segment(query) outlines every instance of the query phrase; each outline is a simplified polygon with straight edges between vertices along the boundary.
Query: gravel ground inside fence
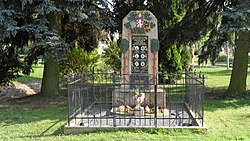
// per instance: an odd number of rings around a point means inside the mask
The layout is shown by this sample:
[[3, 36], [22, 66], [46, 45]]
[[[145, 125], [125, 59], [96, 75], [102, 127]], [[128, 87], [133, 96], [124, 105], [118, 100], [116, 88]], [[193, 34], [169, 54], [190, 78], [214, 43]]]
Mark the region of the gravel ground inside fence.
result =
[[111, 104], [93, 104], [92, 106], [82, 111], [86, 111], [77, 115], [76, 118], [71, 120], [69, 126], [73, 126], [94, 127], [157, 127], [155, 126], [164, 127], [189, 126], [197, 126], [197, 124], [190, 114], [188, 113], [190, 113], [184, 104], [168, 104], [167, 107], [167, 113], [163, 115], [164, 114], [157, 115], [156, 119], [154, 114], [147, 114], [144, 116], [139, 116], [124, 114], [113, 112]]

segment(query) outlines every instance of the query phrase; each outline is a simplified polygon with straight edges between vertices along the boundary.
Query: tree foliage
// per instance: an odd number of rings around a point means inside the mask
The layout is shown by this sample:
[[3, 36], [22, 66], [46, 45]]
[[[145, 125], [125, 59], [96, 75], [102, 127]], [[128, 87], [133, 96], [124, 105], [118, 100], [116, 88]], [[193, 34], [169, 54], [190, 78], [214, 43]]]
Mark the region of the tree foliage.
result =
[[67, 57], [67, 61], [64, 62], [61, 66], [61, 71], [63, 75], [76, 74], [74, 73], [85, 72], [90, 71], [94, 65], [98, 62], [99, 56], [97, 49], [95, 49], [91, 51], [86, 51], [78, 45], [77, 41], [75, 44], [75, 47], [67, 51], [66, 55]]
[[103, 57], [105, 64], [109, 65], [113, 70], [114, 71], [118, 71], [118, 73], [121, 69], [121, 51], [119, 46], [116, 40], [112, 40], [108, 43], [108, 47], [104, 49]]
[[85, 51], [90, 51], [94, 49], [93, 47], [97, 47], [98, 43], [97, 42], [101, 37], [102, 36], [101, 31], [104, 30], [108, 30], [113, 27], [112, 15], [109, 7], [110, 3], [108, 1], [104, 0], [99, 0], [91, 1], [85, 0], [81, 0], [79, 1], [74, 1], [66, 3], [64, 10], [65, 11], [63, 17], [63, 25], [64, 37], [71, 48], [73, 48], [75, 45], [76, 40], [79, 46], [79, 47], [83, 47]]
[[[54, 46], [51, 43], [58, 44], [55, 42], [56, 38], [53, 34], [53, 32], [49, 31], [47, 26], [48, 20], [46, 19], [46, 15], [52, 12], [59, 12], [60, 10], [54, 6], [51, 1], [33, 0], [21, 0], [23, 1], [17, 0], [4, 0], [0, 2], [0, 30], [2, 34], [0, 36], [1, 51], [6, 53], [1, 54], [1, 69], [1, 84], [8, 83], [9, 79], [17, 77], [20, 70], [24, 70], [25, 74], [30, 72], [30, 68], [25, 66], [31, 66], [30, 62], [28, 58], [33, 55], [28, 55], [24, 60], [26, 61], [24, 62], [21, 61], [20, 51], [25, 47], [27, 48], [28, 44], [28, 41], [32, 41], [37, 46], [42, 46], [42, 48], [37, 49], [31, 48], [30, 51], [34, 51], [34, 54], [36, 54], [33, 59], [36, 60], [38, 55], [37, 51], [40, 50], [44, 51], [47, 47], [46, 45]], [[12, 62], [11, 65], [6, 65], [6, 62]], [[61, 49], [55, 48], [54, 52], [58, 52], [56, 51]]]
[[[221, 53], [222, 47], [225, 43], [226, 44], [227, 41], [229, 41], [229, 35], [227, 33], [223, 33], [218, 30], [213, 30], [208, 37], [208, 41], [207, 39], [202, 47], [201, 45], [200, 53], [198, 57], [199, 57], [199, 60], [208, 60], [208, 58], [213, 66], [214, 66], [219, 56], [220, 51]], [[201, 63], [203, 62], [198, 62]]]
[[[220, 13], [225, 8], [234, 2], [229, 0], [221, 1], [217, 1], [211, 0], [207, 1], [201, 0], [184, 0], [186, 1], [174, 0], [169, 1], [163, 0], [149, 0], [145, 1], [137, 0], [130, 1], [120, 0], [114, 0], [114, 5], [115, 21], [117, 28], [114, 29], [121, 31], [122, 24], [121, 21], [127, 14], [131, 10], [143, 10], [141, 9], [149, 10], [155, 15], [158, 20], [158, 27], [160, 44], [159, 57], [159, 64], [161, 68], [167, 69], [173, 72], [179, 71], [184, 69], [186, 67], [180, 62], [185, 55], [181, 54], [180, 50], [184, 47], [190, 46], [194, 43], [207, 36], [207, 32], [216, 31], [219, 23]], [[176, 57], [172, 58], [169, 57]]]
[[[18, 77], [18, 72], [21, 70], [22, 66], [20, 60], [16, 55], [17, 54], [12, 52], [15, 52], [15, 48], [12, 47], [8, 45], [2, 45], [2, 48], [0, 48], [0, 56], [1, 54], [0, 63], [0, 84], [4, 84], [7, 83], [9, 79], [13, 79], [17, 77]], [[18, 65], [18, 66], [16, 65], [17, 63]], [[13, 75], [14, 74], [16, 75]]]
[[233, 67], [229, 86], [227, 90], [227, 95], [235, 95], [244, 94], [246, 91], [247, 69], [248, 71], [248, 53], [250, 45], [250, 9], [249, 11], [250, 1], [248, 0], [239, 1], [237, 5], [230, 7], [227, 9], [222, 13], [223, 17], [221, 29], [225, 32], [231, 32], [229, 33], [235, 32], [236, 36], [235, 40], [236, 48], [234, 56]]
[[[158, 20], [158, 26], [160, 45], [160, 49], [159, 53], [160, 59], [159, 63], [161, 67], [168, 68], [169, 70], [176, 71], [182, 70], [182, 65], [180, 61], [181, 59], [180, 51], [178, 51], [178, 49], [177, 44], [167, 45], [163, 43], [163, 38], [167, 35], [164, 31], [180, 20], [181, 16], [182, 18], [183, 10], [180, 6], [179, 3], [175, 3], [178, 1], [150, 1], [152, 0], [145, 1], [137, 0], [133, 1], [119, 0], [114, 0], [114, 6], [115, 20], [116, 26], [115, 30], [119, 30], [121, 35], [122, 27], [122, 19], [127, 15], [129, 11], [134, 10], [149, 10], [155, 15]], [[173, 57], [174, 55], [174, 58], [170, 58]]]
[[[33, 63], [37, 61], [40, 56], [46, 61], [50, 57], [58, 63], [60, 63], [66, 59], [65, 53], [68, 45], [73, 45], [76, 41], [88, 50], [92, 50], [91, 45], [95, 43], [98, 38], [98, 31], [102, 29], [106, 29], [112, 25], [108, 3], [106, 0], [94, 0], [96, 1], [81, 0], [77, 1], [71, 0], [62, 1], [60, 0], [0, 0], [0, 30], [2, 34], [0, 36], [0, 46], [1, 44], [0, 52], [3, 52], [0, 59], [1, 67], [0, 72], [1, 76], [1, 84], [6, 83], [11, 79], [17, 77], [21, 69], [26, 74], [30, 73]], [[49, 28], [50, 16], [53, 18], [53, 14], [57, 14], [61, 16], [60, 19], [62, 19], [58, 28], [62, 29], [60, 35], [55, 31], [50, 29], [54, 28]], [[28, 48], [28, 53], [24, 55], [24, 59], [21, 58], [20, 51], [24, 48]], [[6, 62], [13, 62], [7, 66]]]
[[249, 8], [250, 6], [250, 2], [249, 0], [245, 0], [245, 1], [237, 5], [232, 5], [234, 6], [229, 7], [222, 12], [223, 19], [222, 21], [222, 25], [220, 28], [223, 32], [227, 32], [228, 33], [246, 31], [250, 31], [250, 12]]

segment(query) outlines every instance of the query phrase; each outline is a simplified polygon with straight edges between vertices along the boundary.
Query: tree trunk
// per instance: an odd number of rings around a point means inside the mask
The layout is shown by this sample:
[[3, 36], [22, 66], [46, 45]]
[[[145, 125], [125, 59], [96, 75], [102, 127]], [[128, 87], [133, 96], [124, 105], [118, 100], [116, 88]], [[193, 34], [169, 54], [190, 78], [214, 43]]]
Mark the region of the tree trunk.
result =
[[194, 71], [194, 67], [195, 57], [195, 45], [194, 42], [191, 46], [191, 67], [190, 67], [192, 71]]
[[[47, 96], [54, 96], [59, 95], [59, 64], [54, 60], [53, 60], [51, 56], [45, 63], [44, 68], [42, 83], [41, 90], [42, 95]], [[49, 27], [50, 31], [56, 32], [56, 33], [60, 38], [62, 35], [62, 28], [61, 21], [62, 15], [57, 13], [50, 13], [48, 17], [49, 23]], [[61, 1], [60, 0], [56, 0], [56, 2], [54, 2], [58, 5]]]
[[248, 57], [249, 41], [249, 32], [245, 31], [244, 31], [240, 33], [239, 34], [238, 38], [236, 38], [236, 47], [233, 64], [233, 68], [232, 72], [229, 86], [227, 90], [227, 95], [237, 95], [242, 94], [247, 91], [246, 90], [247, 71], [248, 67]]
[[59, 65], [52, 59], [48, 59], [45, 64], [44, 67], [44, 69], [42, 83], [41, 91], [42, 95], [47, 96], [54, 96], [59, 95]]

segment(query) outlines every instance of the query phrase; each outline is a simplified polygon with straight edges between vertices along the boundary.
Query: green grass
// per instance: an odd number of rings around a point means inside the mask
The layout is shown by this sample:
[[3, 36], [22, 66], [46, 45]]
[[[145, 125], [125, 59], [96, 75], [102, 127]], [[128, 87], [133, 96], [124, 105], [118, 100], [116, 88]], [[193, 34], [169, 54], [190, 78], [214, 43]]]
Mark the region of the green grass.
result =
[[233, 140], [250, 140], [250, 105], [249, 100], [237, 99], [229, 99], [225, 100], [210, 100], [205, 102], [205, 123], [208, 128], [208, 131], [190, 130], [186, 129], [182, 130], [167, 130], [157, 129], [135, 130], [134, 129], [121, 131], [107, 131], [109, 132], [102, 131], [72, 135], [63, 135], [63, 128], [67, 121], [67, 108], [65, 107], [31, 110], [8, 108], [0, 108], [0, 140], [6, 141], [11, 140], [23, 140], [27, 141], [38, 140], [54, 141], [61, 140], [65, 141], [66, 140], [97, 140], [110, 141], [114, 140], [119, 141], [137, 140], [139, 141], [143, 140], [147, 141], [156, 140], [193, 140], [205, 140], [209, 141], [218, 140], [222, 141]]
[[[198, 71], [196, 72], [200, 72], [201, 71], [205, 76], [205, 87], [208, 88], [225, 87], [227, 87], [229, 85], [231, 74], [231, 70], [227, 70], [224, 68], [201, 68], [196, 70]], [[250, 89], [250, 72], [248, 72], [247, 83], [248, 89]]]
[[[100, 131], [75, 135], [63, 135], [63, 128], [67, 122], [67, 106], [64, 106], [56, 108], [50, 108], [29, 110], [21, 108], [10, 108], [0, 107], [0, 141], [11, 141], [15, 140], [30, 141], [36, 140], [57, 141], [77, 140], [82, 141], [88, 140], [107, 141], [132, 141], [136, 140], [140, 141], [142, 140], [149, 141], [153, 140], [157, 141], [161, 140], [192, 141], [214, 141], [243, 140], [247, 141], [250, 140], [250, 100], [249, 97], [244, 99], [227, 99], [221, 100], [206, 99], [205, 104], [205, 124], [209, 129], [206, 131], [183, 129], [185, 130], [167, 130], [157, 129], [135, 130], [134, 129], [119, 131]], [[204, 73], [206, 78], [205, 83], [205, 87], [209, 89], [214, 89], [221, 87], [226, 88], [229, 83], [231, 71], [228, 71], [223, 68], [203, 68], [196, 70]], [[38, 72], [36, 71], [32, 74], [31, 78], [26, 78], [22, 81], [28, 81], [34, 78], [41, 79], [42, 73], [42, 68], [37, 68]], [[247, 81], [248, 89], [250, 89], [250, 73], [248, 73], [248, 79]], [[218, 89], [214, 91], [217, 93]], [[23, 80], [18, 80], [19, 82]]]
[[[227, 62], [216, 62], [216, 64], [214, 65], [222, 67], [227, 67]], [[249, 56], [248, 62], [248, 66], [250, 69], [250, 58]], [[232, 64], [230, 64], [230, 68], [232, 68]], [[230, 63], [232, 63], [231, 61]]]
[[18, 78], [13, 81], [16, 82], [23, 83], [35, 80], [41, 80], [43, 76], [43, 65], [39, 64], [40, 65], [34, 65], [33, 67], [33, 71], [29, 74], [31, 75], [27, 75], [21, 74], [21, 77]]

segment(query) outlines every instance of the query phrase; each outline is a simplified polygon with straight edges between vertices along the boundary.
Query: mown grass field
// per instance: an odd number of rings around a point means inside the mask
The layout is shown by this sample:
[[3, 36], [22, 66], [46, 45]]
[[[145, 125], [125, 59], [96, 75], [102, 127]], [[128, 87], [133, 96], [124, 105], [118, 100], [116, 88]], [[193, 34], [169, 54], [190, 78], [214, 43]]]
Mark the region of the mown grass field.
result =
[[[221, 68], [205, 67], [207, 68], [203, 68], [197, 69], [197, 72], [200, 72], [205, 75], [205, 87], [210, 88], [215, 88], [222, 87], [227, 88], [228, 84], [229, 85], [231, 73], [233, 71], [229, 70], [224, 69], [226, 68]], [[250, 89], [250, 72], [248, 72], [247, 83], [248, 89]]]
[[[157, 129], [133, 130], [134, 129], [118, 131], [100, 131], [75, 135], [63, 135], [63, 128], [67, 122], [67, 106], [63, 105], [54, 107], [40, 108], [26, 108], [15, 106], [8, 107], [0, 105], [0, 140], [6, 141], [19, 140], [29, 141], [38, 140], [55, 141], [60, 140], [64, 141], [71, 140], [88, 141], [86, 140], [109, 141], [143, 141], [141, 140], [148, 141], [154, 140], [159, 141], [163, 140], [170, 141], [174, 140], [179, 141], [193, 141], [197, 140], [202, 141], [216, 141], [241, 140], [250, 141], [250, 95], [243, 98], [214, 99], [208, 96], [205, 102], [205, 125], [208, 127], [207, 131], [183, 129], [184, 130], [169, 130]], [[214, 94], [222, 92], [217, 90], [221, 87], [225, 89], [229, 83], [231, 71], [228, 71], [223, 68], [203, 68], [196, 71], [202, 71], [206, 77], [205, 86], [207, 91], [213, 90]], [[250, 73], [248, 73], [248, 77], [247, 84], [249, 89], [250, 83]], [[35, 105], [37, 101], [32, 101]]]
[[180, 130], [168, 130], [156, 129], [138, 130], [116, 131], [108, 131], [110, 132], [101, 131], [89, 133], [85, 133], [76, 135], [63, 135], [63, 128], [67, 121], [66, 117], [67, 110], [66, 106], [56, 108], [36, 109], [35, 110], [29, 109], [0, 108], [0, 140], [6, 141], [11, 140], [47, 140], [55, 141], [60, 140], [79, 140], [83, 141], [87, 140], [118, 141], [132, 141], [136, 140], [139, 141], [145, 140], [146, 141], [157, 140], [155, 141], [166, 140], [204, 140], [210, 141], [217, 140], [221, 141], [236, 140], [250, 140], [250, 106], [249, 99], [228, 99], [224, 100], [207, 100], [205, 104], [205, 123], [208, 128], [207, 131], [191, 130], [186, 129]]
[[27, 82], [35, 80], [41, 80], [43, 76], [43, 65], [41, 64], [37, 64], [33, 66], [33, 70], [30, 75], [26, 75], [22, 74], [21, 73], [22, 77], [20, 77], [14, 80], [15, 82], [24, 83], [22, 82]]

